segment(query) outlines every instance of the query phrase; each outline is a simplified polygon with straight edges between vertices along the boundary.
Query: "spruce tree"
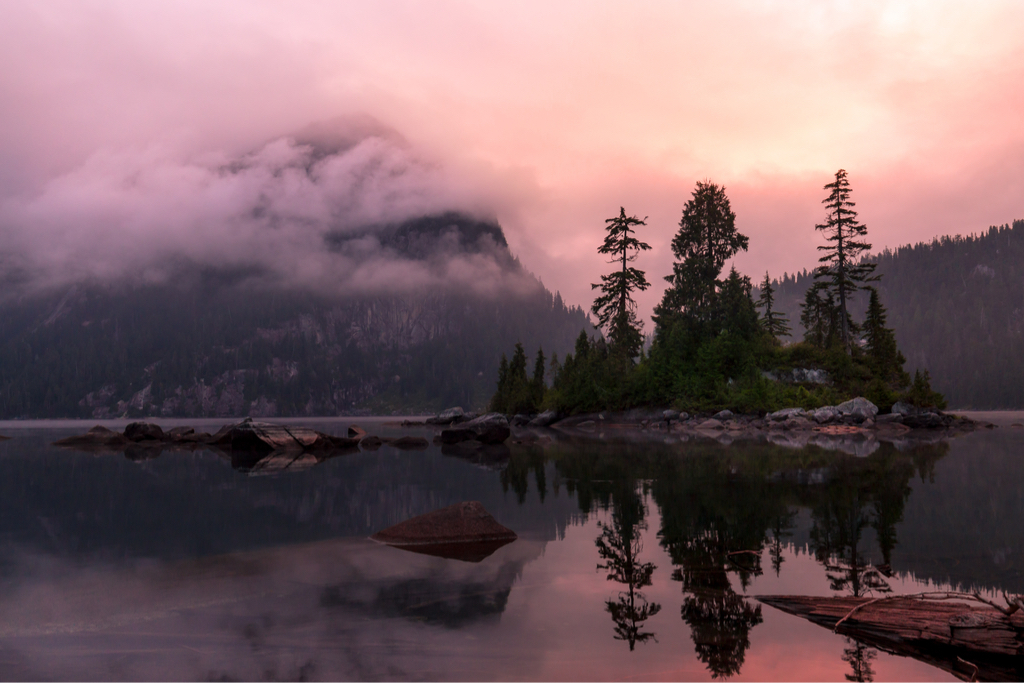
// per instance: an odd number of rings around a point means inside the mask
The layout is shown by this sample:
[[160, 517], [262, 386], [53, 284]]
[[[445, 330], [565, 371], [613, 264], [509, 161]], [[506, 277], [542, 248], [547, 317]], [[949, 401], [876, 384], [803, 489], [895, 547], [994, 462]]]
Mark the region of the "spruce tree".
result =
[[789, 336], [791, 331], [788, 318], [774, 309], [774, 290], [767, 270], [765, 278], [761, 285], [759, 298], [756, 307], [764, 309], [763, 315], [759, 321], [763, 330], [777, 342], [781, 336]]
[[538, 348], [531, 385], [534, 407], [539, 409], [544, 397], [545, 387], [545, 357], [542, 348]]
[[719, 277], [726, 262], [741, 250], [747, 250], [749, 239], [738, 232], [735, 226], [735, 214], [732, 210], [724, 188], [713, 183], [699, 181], [690, 200], [685, 204], [679, 229], [672, 242], [672, 250], [676, 258], [672, 274], [664, 278], [671, 284], [655, 312], [655, 320], [659, 330], [664, 330], [672, 321], [681, 315], [700, 325], [708, 321], [714, 313], [716, 295], [721, 283]]
[[898, 349], [893, 330], [886, 327], [887, 316], [877, 291], [874, 287], [867, 287], [870, 292], [869, 306], [863, 328], [865, 334], [866, 348], [868, 358], [876, 377], [888, 385], [899, 387], [906, 386], [910, 380], [903, 368], [906, 359]]
[[636, 357], [642, 347], [642, 323], [636, 319], [636, 304], [632, 297], [633, 291], [644, 291], [650, 287], [644, 272], [628, 265], [637, 258], [639, 252], [651, 249], [649, 245], [634, 237], [634, 227], [646, 225], [645, 221], [633, 216], [626, 216], [624, 208], [620, 206], [620, 216], [605, 220], [607, 234], [598, 252], [612, 257], [608, 263], [621, 264], [621, 268], [601, 277], [602, 283], [592, 285], [592, 289], [600, 288], [602, 294], [594, 302], [592, 310], [598, 320], [599, 326], [606, 329], [612, 349], [628, 358]]
[[836, 172], [834, 181], [824, 186], [830, 195], [821, 202], [827, 206], [826, 221], [815, 228], [824, 233], [829, 243], [817, 248], [825, 253], [819, 260], [820, 265], [815, 272], [815, 279], [826, 286], [837, 302], [840, 340], [847, 353], [851, 353], [851, 339], [853, 332], [849, 324], [848, 301], [851, 295], [865, 283], [874, 279], [871, 275], [876, 267], [874, 263], [856, 263], [857, 256], [871, 248], [870, 244], [860, 240], [868, 233], [866, 227], [857, 221], [857, 213], [854, 209], [855, 203], [849, 200], [851, 192], [845, 169]]

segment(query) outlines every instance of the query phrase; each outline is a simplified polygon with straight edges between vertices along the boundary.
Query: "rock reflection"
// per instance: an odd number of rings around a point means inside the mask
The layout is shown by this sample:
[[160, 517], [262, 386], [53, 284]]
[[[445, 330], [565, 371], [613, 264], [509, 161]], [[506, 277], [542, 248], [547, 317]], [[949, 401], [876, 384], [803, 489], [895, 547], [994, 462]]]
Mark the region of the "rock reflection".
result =
[[627, 641], [632, 652], [637, 642], [643, 643], [655, 638], [655, 633], [642, 630], [646, 620], [661, 611], [661, 605], [648, 601], [640, 589], [651, 585], [653, 573], [656, 568], [653, 563], [640, 561], [639, 556], [643, 549], [641, 532], [647, 528], [644, 518], [644, 504], [635, 482], [625, 481], [618, 489], [619, 495], [615, 498], [611, 524], [597, 523], [603, 533], [595, 540], [599, 556], [605, 562], [597, 567], [608, 571], [607, 579], [626, 586], [626, 590], [619, 592], [615, 600], [606, 600], [606, 608], [615, 624], [615, 639]]

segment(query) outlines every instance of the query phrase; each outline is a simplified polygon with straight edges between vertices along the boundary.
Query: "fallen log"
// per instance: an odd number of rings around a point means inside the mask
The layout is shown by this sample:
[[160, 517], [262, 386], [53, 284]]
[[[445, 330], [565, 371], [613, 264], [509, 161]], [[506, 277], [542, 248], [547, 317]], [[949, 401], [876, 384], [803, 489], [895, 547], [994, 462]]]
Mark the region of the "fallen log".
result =
[[912, 657], [942, 669], [964, 680], [1021, 680], [1024, 675], [1024, 612], [1009, 600], [1007, 609], [972, 594], [946, 592], [876, 598], [856, 597], [758, 596], [761, 602], [892, 654]]

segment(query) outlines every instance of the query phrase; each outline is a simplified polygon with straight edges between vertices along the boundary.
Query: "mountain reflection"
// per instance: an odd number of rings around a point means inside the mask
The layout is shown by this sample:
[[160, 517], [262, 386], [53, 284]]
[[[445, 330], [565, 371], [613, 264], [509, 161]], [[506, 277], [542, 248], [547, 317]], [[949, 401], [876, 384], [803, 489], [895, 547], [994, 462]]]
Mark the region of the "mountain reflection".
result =
[[626, 590], [619, 592], [616, 599], [606, 601], [606, 608], [615, 624], [615, 639], [627, 641], [632, 652], [637, 642], [644, 643], [656, 636], [653, 632], [642, 631], [644, 621], [661, 611], [661, 605], [648, 601], [640, 589], [651, 585], [655, 564], [638, 560], [643, 547], [641, 531], [646, 530], [644, 503], [634, 481], [624, 481], [617, 489], [618, 494], [613, 500], [612, 524], [597, 523], [603, 533], [595, 540], [599, 556], [605, 562], [597, 567], [608, 571], [607, 579], [626, 586]]

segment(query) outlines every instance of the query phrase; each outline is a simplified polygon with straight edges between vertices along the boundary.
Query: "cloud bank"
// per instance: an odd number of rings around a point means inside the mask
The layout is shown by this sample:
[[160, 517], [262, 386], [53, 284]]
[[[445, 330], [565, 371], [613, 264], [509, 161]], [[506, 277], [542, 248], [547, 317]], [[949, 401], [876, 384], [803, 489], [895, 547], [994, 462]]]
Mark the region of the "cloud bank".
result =
[[487, 236], [467, 242], [454, 225], [428, 241], [419, 240], [416, 253], [396, 249], [388, 238], [397, 225], [422, 217], [458, 213], [466, 217], [493, 221], [492, 199], [483, 183], [421, 156], [401, 136], [365, 116], [312, 125], [293, 136], [275, 138], [251, 152], [233, 157], [218, 153], [184, 159], [158, 147], [94, 154], [82, 166], [53, 179], [29, 197], [10, 197], [0, 204], [0, 260], [7, 282], [33, 289], [93, 281], [170, 282], [186, 267], [246, 273], [260, 283], [344, 294], [423, 291], [426, 287], [453, 286], [483, 292], [506, 291], [529, 286], [529, 279], [512, 267], [503, 244]]

